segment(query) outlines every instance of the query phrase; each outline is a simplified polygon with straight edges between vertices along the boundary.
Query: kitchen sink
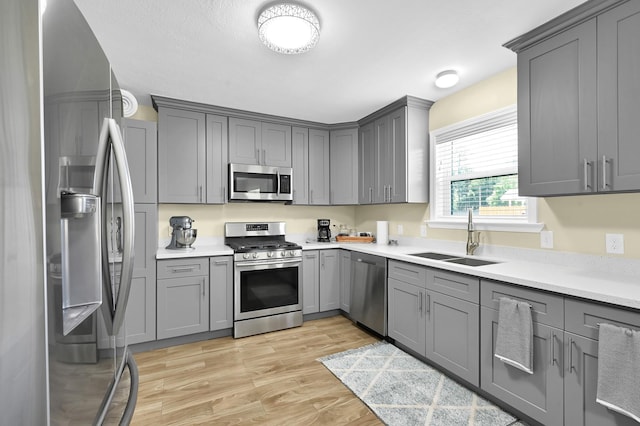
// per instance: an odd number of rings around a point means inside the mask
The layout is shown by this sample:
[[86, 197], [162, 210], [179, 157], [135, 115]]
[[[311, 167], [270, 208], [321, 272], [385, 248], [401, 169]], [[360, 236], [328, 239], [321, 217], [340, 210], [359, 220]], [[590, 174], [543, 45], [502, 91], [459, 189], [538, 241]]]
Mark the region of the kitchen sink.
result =
[[446, 262], [460, 264], [468, 266], [480, 266], [491, 265], [499, 262], [490, 261], [474, 258], [464, 257], [459, 258], [454, 258], [442, 259]]
[[456, 258], [458, 257], [454, 255], [435, 252], [423, 252], [425, 253], [421, 253], [409, 254], [412, 256], [420, 257], [435, 260], [443, 260]]

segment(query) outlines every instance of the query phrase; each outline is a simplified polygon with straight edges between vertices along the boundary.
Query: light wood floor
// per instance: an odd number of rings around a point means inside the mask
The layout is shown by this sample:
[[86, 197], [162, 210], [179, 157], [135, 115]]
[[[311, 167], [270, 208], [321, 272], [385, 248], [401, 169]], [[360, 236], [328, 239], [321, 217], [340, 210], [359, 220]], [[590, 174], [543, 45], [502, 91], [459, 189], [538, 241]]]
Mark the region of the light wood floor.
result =
[[137, 425], [180, 424], [213, 424], [218, 425], [239, 424], [283, 425], [331, 424], [380, 425], [378, 418], [316, 359], [323, 356], [372, 343], [379, 340], [354, 326], [348, 319], [340, 316], [306, 322], [301, 327], [239, 339], [228, 337], [135, 354], [140, 374], [140, 385], [137, 404], [132, 424]]

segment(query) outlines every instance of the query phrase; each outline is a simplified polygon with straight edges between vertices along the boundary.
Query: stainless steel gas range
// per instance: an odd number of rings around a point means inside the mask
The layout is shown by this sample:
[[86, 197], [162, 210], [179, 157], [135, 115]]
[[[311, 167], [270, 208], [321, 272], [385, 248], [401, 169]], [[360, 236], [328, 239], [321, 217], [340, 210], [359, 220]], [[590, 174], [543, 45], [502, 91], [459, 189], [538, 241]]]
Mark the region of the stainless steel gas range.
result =
[[285, 240], [285, 222], [227, 222], [225, 226], [225, 244], [231, 247], [234, 251], [234, 338], [243, 337], [302, 325], [302, 250], [299, 245]]

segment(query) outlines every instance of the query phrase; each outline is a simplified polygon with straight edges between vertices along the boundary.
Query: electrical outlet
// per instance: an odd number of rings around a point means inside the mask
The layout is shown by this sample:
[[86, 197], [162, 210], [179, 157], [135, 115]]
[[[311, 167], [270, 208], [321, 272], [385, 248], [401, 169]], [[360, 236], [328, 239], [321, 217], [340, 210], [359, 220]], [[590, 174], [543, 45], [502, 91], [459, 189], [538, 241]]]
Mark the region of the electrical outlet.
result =
[[401, 224], [397, 225], [397, 235], [403, 235], [403, 226], [404, 225]]
[[606, 252], [612, 254], [624, 254], [624, 238], [623, 234], [606, 234]]
[[421, 237], [427, 237], [427, 227], [424, 223], [423, 225], [420, 225], [420, 233]]
[[541, 231], [540, 234], [540, 244], [541, 248], [545, 248], [549, 249], [553, 248], [554, 243], [553, 242], [553, 232], [551, 231]]

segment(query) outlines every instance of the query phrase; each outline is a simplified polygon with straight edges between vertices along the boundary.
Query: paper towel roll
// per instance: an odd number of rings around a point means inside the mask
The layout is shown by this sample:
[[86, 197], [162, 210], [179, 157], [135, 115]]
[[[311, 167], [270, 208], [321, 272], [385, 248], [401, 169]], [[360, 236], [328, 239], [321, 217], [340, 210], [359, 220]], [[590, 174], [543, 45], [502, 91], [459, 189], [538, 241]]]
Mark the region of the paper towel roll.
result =
[[389, 240], [388, 235], [388, 221], [377, 221], [377, 227], [376, 240], [377, 244], [387, 245]]

